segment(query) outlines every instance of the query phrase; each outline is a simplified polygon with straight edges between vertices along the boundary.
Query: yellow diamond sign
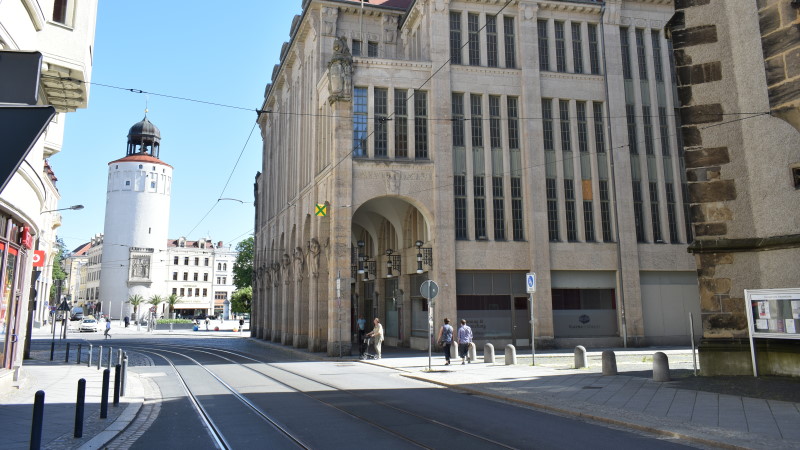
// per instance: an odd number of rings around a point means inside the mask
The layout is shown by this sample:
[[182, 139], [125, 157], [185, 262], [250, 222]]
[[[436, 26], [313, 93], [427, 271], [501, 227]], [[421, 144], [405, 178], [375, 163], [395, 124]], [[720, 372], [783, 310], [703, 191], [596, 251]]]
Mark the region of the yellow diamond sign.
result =
[[321, 217], [327, 216], [327, 205], [323, 204], [316, 204], [315, 207], [315, 215]]

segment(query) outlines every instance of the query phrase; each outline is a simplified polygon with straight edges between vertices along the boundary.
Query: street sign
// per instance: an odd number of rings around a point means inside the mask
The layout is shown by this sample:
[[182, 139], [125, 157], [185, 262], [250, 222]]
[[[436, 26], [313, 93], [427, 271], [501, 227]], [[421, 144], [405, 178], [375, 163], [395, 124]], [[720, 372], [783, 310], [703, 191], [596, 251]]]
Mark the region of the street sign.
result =
[[433, 299], [437, 296], [439, 291], [439, 287], [434, 280], [426, 280], [421, 284], [420, 289], [420, 294], [425, 298], [429, 300]]
[[534, 273], [527, 273], [526, 276], [526, 283], [527, 293], [535, 293], [536, 289], [536, 274]]
[[33, 262], [33, 267], [42, 267], [44, 266], [45, 258], [45, 251], [43, 250], [36, 250], [34, 251]]
[[327, 205], [323, 204], [316, 204], [315, 207], [315, 215], [321, 217], [327, 216]]

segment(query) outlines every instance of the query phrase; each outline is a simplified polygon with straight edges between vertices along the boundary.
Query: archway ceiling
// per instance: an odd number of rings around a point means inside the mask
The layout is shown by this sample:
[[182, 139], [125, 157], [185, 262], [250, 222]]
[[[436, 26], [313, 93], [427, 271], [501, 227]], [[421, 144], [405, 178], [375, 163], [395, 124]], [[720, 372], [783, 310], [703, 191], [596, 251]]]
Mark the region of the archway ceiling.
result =
[[360, 227], [367, 231], [375, 242], [377, 242], [378, 234], [382, 220], [386, 219], [392, 224], [397, 234], [397, 242], [402, 242], [403, 222], [408, 210], [414, 206], [400, 198], [392, 197], [380, 197], [368, 201], [361, 205], [355, 212], [352, 219], [352, 225]]

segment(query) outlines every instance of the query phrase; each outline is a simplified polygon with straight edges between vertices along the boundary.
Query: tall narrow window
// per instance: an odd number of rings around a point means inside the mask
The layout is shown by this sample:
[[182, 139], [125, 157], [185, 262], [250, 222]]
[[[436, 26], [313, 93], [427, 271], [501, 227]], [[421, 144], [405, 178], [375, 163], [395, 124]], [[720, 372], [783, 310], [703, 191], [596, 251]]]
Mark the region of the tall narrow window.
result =
[[509, 149], [513, 150], [515, 149], [519, 149], [519, 135], [518, 112], [518, 99], [515, 97], [507, 97], [507, 111], [508, 139]]
[[353, 157], [365, 157], [367, 154], [367, 132], [368, 126], [367, 87], [355, 87], [353, 98]]
[[566, 72], [566, 49], [565, 36], [564, 23], [557, 21], [555, 24], [556, 57], [556, 68], [557, 72]]
[[582, 42], [581, 27], [581, 23], [571, 23], [573, 57], [574, 73], [584, 73], [583, 63]]
[[644, 130], [645, 150], [647, 155], [654, 155], [654, 146], [652, 125], [651, 110], [649, 106], [643, 104], [642, 109], [643, 128]]
[[462, 63], [461, 56], [461, 49], [462, 45], [461, 40], [461, 12], [451, 12], [449, 17], [450, 29], [450, 63], [458, 65]]
[[378, 44], [379, 43], [370, 41], [369, 43], [368, 41], [368, 57], [378, 57]]
[[54, 23], [55, 22], [63, 24], [67, 24], [67, 16], [68, 4], [69, 0], [54, 0], [54, 6], [52, 19]]
[[490, 142], [491, 148], [502, 148], [501, 136], [500, 97], [498, 96], [489, 96], [489, 112], [490, 118], [489, 122], [490, 128]]
[[513, 17], [504, 17], [504, 33], [506, 68], [516, 68], [515, 47], [515, 42], [514, 21]]
[[636, 127], [635, 116], [635, 106], [627, 103], [626, 108], [627, 129], [629, 150], [631, 154], [638, 154], [638, 147]]
[[595, 147], [597, 153], [605, 153], [604, 136], [603, 111], [602, 103], [598, 102], [594, 102], [593, 107], [595, 139]]
[[374, 88], [374, 125], [375, 129], [374, 134], [374, 151], [375, 157], [387, 157], [388, 131], [388, 90], [384, 88]]
[[677, 206], [673, 183], [665, 183], [667, 206], [667, 213], [670, 237], [670, 243], [678, 243], [679, 239], [677, 225]]
[[466, 179], [465, 175], [454, 175], [454, 189], [455, 211], [455, 238], [461, 240], [468, 239], [467, 232], [467, 207], [466, 184]]
[[471, 94], [470, 98], [471, 116], [471, 124], [472, 146], [475, 147], [483, 147], [483, 125], [482, 114], [481, 95], [477, 94]]
[[537, 24], [538, 42], [539, 60], [540, 71], [549, 71], [550, 69], [549, 51], [548, 28], [548, 20], [538, 20]]
[[520, 241], [524, 240], [524, 222], [522, 198], [522, 182], [521, 177], [516, 176], [512, 176], [510, 180], [511, 182], [512, 210], [512, 217], [513, 239], [516, 241]]
[[480, 65], [480, 57], [479, 16], [478, 14], [469, 13], [468, 16], [468, 36], [469, 42], [468, 47], [469, 65], [477, 66]]
[[641, 181], [635, 180], [632, 183], [634, 207], [635, 229], [638, 242], [646, 242], [644, 227], [643, 197], [641, 187]]
[[588, 25], [589, 41], [590, 69], [592, 74], [600, 74], [601, 70], [599, 46], [598, 35], [598, 30], [597, 25], [591, 24]]
[[660, 37], [659, 31], [651, 31], [652, 47], [654, 59], [654, 70], [656, 81], [660, 82], [664, 81], [663, 76], [663, 72], [661, 52]]
[[670, 147], [670, 141], [668, 133], [668, 125], [666, 115], [666, 107], [658, 107], [659, 121], [660, 141], [663, 156], [671, 156]]
[[407, 90], [401, 89], [395, 89], [394, 92], [395, 99], [394, 104], [394, 109], [395, 115], [394, 119], [395, 149], [395, 158], [408, 158], [408, 111], [407, 104], [408, 94]]
[[651, 220], [652, 224], [653, 240], [655, 243], [663, 242], [661, 231], [661, 226], [659, 208], [659, 199], [656, 182], [650, 182], [649, 185]]
[[486, 27], [487, 49], [487, 63], [489, 67], [499, 67], [498, 54], [497, 18], [495, 15], [486, 15]]
[[505, 218], [503, 180], [503, 176], [494, 176], [492, 179], [493, 205], [494, 225], [494, 240], [506, 240], [505, 225]]
[[474, 190], [474, 214], [476, 239], [481, 240], [486, 238], [486, 222], [485, 199], [485, 178], [481, 176], [476, 176], [473, 178]]
[[559, 107], [560, 117], [559, 115], [561, 141], [562, 151], [567, 152], [571, 152], [571, 137], [569, 119], [569, 100], [559, 100]]
[[622, 63], [623, 75], [624, 79], [632, 79], [632, 70], [630, 58], [630, 50], [628, 28], [620, 27], [620, 37], [621, 49]]
[[427, 93], [423, 91], [414, 90], [415, 116], [414, 115], [415, 128], [415, 155], [416, 159], [429, 159], [428, 150], [427, 97]]
[[647, 65], [644, 40], [644, 33], [642, 29], [636, 29], [635, 33], [637, 52], [638, 65], [639, 73], [639, 79], [645, 82], [648, 78], [647, 71]]
[[609, 188], [607, 180], [599, 180], [601, 216], [601, 223], [604, 242], [612, 242], [611, 220]]
[[582, 153], [588, 153], [588, 145], [586, 109], [586, 102], [580, 102], [576, 102], [577, 127], [578, 137], [579, 151]]
[[362, 42], [359, 40], [353, 40], [352, 43], [352, 48], [351, 52], [353, 56], [361, 56], [362, 52]]
[[564, 179], [564, 186], [565, 208], [566, 216], [567, 236], [568, 242], [573, 242], [577, 241], [577, 231], [576, 218], [575, 205], [574, 184], [574, 180], [570, 179]]
[[595, 240], [594, 224], [593, 207], [592, 201], [583, 201], [583, 215], [584, 219], [585, 239], [588, 242], [594, 242]]
[[557, 196], [557, 189], [556, 184], [557, 180], [554, 178], [546, 178], [546, 185], [547, 206], [548, 216], [548, 228], [549, 240], [553, 242], [559, 241], [558, 203]]
[[542, 99], [543, 133], [543, 144], [545, 151], [554, 151], [554, 133], [553, 129], [552, 106], [551, 99]]
[[464, 95], [461, 93], [452, 93], [451, 98], [452, 124], [452, 129], [453, 147], [464, 147], [465, 143], [464, 139], [465, 135], [464, 124]]

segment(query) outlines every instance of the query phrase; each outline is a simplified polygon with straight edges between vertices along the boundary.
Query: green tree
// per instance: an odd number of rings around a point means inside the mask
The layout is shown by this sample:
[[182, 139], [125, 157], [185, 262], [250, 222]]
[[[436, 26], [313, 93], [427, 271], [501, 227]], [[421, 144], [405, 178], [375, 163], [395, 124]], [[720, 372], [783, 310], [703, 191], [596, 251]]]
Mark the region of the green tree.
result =
[[134, 321], [138, 324], [138, 308], [144, 301], [144, 297], [138, 293], [134, 295], [130, 296], [126, 302], [132, 305], [134, 309]]
[[254, 250], [254, 237], [252, 236], [239, 242], [236, 247], [238, 254], [233, 266], [233, 282], [237, 289], [241, 289], [252, 286]]
[[64, 242], [60, 237], [57, 237], [55, 246], [53, 248], [54, 251], [52, 276], [53, 284], [51, 285], [49, 297], [50, 299], [50, 304], [56, 304], [56, 301], [60, 302], [60, 299], [56, 299], [57, 291], [57, 285], [66, 279], [66, 273], [63, 267], [63, 262], [69, 255]]
[[174, 312], [174, 308], [176, 304], [181, 302], [182, 300], [183, 299], [176, 294], [172, 294], [167, 297], [166, 297], [165, 301], [169, 306], [169, 318], [173, 318]]
[[237, 290], [232, 294], [231, 301], [231, 311], [235, 313], [250, 313], [251, 304], [252, 300], [252, 288], [253, 287], [250, 286]]
[[157, 312], [157, 306], [164, 302], [164, 298], [162, 296], [155, 294], [148, 299], [147, 302], [149, 304], [156, 308], [156, 314]]

